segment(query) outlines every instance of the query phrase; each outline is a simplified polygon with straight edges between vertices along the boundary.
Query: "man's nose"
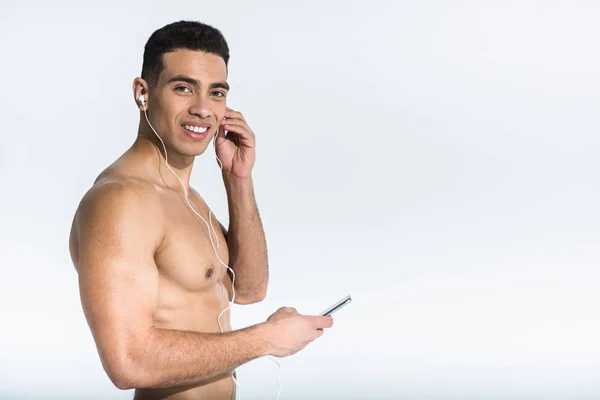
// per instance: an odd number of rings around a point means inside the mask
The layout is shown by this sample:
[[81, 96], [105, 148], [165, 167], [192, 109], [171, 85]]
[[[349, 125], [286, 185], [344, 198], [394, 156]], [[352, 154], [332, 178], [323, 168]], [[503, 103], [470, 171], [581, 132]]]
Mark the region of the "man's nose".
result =
[[204, 96], [197, 96], [194, 100], [193, 104], [190, 107], [190, 113], [198, 116], [203, 119], [208, 117], [212, 115], [212, 111], [210, 105], [209, 99]]

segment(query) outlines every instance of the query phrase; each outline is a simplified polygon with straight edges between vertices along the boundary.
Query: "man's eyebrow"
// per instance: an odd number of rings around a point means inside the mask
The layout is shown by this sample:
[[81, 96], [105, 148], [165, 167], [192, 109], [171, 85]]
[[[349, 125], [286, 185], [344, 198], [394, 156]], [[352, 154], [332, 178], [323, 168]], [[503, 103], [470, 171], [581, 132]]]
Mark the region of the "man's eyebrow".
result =
[[[178, 82], [184, 82], [197, 87], [200, 87], [201, 85], [200, 81], [184, 75], [176, 75], [168, 80], [167, 83]], [[210, 89], [219, 88], [223, 88], [229, 91], [231, 86], [226, 82], [214, 82], [209, 87]]]
[[226, 82], [215, 82], [217, 83], [213, 83], [210, 85], [210, 89], [219, 88], [223, 88], [227, 90], [228, 92], [230, 89], [230, 87], [228, 83]]

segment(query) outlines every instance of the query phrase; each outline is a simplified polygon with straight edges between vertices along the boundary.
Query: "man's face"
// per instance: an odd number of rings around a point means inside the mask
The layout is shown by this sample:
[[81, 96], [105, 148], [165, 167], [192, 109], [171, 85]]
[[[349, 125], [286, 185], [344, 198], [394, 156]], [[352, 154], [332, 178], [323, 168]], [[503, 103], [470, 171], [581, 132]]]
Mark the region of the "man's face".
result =
[[[226, 82], [227, 72], [224, 60], [217, 55], [191, 50], [180, 49], [163, 55], [163, 64], [164, 68], [155, 87], [150, 90], [150, 102], [149, 109], [152, 123], [156, 130], [171, 150], [184, 156], [195, 156], [203, 153], [218, 130], [226, 110], [226, 98], [228, 91], [228, 86]], [[206, 126], [206, 133], [202, 132]]]

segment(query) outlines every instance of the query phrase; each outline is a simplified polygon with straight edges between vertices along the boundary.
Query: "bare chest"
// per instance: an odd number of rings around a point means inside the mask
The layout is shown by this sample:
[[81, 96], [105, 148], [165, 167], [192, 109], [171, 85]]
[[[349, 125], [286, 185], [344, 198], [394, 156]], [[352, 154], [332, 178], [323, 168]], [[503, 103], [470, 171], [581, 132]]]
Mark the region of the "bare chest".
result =
[[171, 193], [163, 195], [163, 216], [165, 223], [165, 238], [156, 255], [156, 262], [162, 279], [179, 289], [191, 293], [195, 293], [209, 290], [216, 285], [223, 284], [227, 290], [231, 293], [231, 282], [227, 273], [227, 265], [229, 261], [229, 254], [226, 241], [218, 221], [201, 199], [194, 199], [190, 197], [189, 201], [198, 215], [186, 203], [184, 197]]

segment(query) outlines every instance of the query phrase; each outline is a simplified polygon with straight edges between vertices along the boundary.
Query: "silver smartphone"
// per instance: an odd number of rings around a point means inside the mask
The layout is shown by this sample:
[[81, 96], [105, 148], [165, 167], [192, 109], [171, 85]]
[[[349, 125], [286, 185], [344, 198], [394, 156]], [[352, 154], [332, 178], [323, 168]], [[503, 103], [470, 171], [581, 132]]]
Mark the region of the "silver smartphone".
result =
[[328, 308], [319, 315], [323, 316], [329, 316], [346, 305], [352, 301], [351, 296], [350, 295], [345, 297]]

